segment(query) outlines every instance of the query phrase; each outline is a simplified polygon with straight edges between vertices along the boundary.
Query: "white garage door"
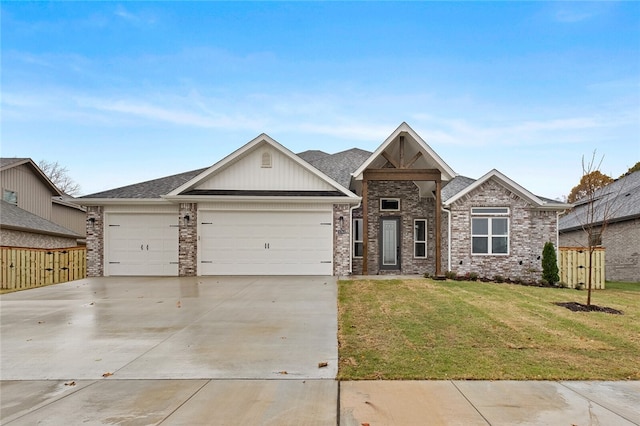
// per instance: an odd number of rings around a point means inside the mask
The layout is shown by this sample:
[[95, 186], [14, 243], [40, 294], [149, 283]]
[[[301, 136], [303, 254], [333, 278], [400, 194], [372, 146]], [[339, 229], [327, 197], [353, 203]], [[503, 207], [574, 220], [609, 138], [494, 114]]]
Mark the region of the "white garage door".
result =
[[333, 248], [332, 237], [332, 211], [275, 212], [271, 211], [252, 212], [240, 211], [201, 211], [198, 216], [200, 225], [199, 256], [199, 275], [333, 275], [332, 263]]
[[106, 229], [106, 275], [178, 276], [178, 214], [108, 214]]

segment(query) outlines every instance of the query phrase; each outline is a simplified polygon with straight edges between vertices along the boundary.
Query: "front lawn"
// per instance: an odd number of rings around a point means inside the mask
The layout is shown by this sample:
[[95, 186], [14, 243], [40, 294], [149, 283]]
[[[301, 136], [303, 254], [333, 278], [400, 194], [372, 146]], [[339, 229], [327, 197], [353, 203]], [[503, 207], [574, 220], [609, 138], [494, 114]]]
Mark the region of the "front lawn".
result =
[[339, 379], [472, 379], [495, 380], [499, 379], [576, 380], [640, 380], [640, 284], [607, 283], [608, 289], [593, 291], [591, 303], [621, 310], [623, 315], [594, 312], [574, 312], [553, 303], [560, 302], [586, 302], [587, 291], [476, 282], [417, 280], [347, 280], [339, 282]]

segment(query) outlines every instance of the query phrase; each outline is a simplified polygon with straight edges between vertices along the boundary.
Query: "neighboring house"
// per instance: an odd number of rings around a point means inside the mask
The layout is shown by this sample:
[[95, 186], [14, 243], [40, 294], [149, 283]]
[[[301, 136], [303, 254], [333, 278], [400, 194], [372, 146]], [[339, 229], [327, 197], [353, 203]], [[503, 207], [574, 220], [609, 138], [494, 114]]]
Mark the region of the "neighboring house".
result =
[[84, 240], [86, 225], [86, 212], [84, 208], [70, 202], [71, 198], [60, 191], [30, 158], [0, 158], [0, 186], [2, 193], [2, 199], [0, 207], [0, 244], [4, 246], [39, 248], [59, 248], [74, 247]]
[[478, 180], [457, 175], [410, 126], [403, 122], [374, 153], [353, 148], [333, 155], [314, 150], [295, 154], [263, 133], [211, 167], [106, 191], [82, 197], [79, 201], [88, 208], [88, 272], [89, 276], [126, 275], [275, 275], [428, 274], [442, 276], [446, 270], [535, 280], [539, 279], [540, 257], [545, 241], [557, 242], [557, 213], [571, 206], [535, 196], [494, 169]]
[[[583, 227], [592, 224], [598, 235], [604, 217], [607, 219], [607, 225], [599, 240], [592, 242], [596, 245], [602, 246], [606, 249], [605, 260], [605, 276], [608, 281], [640, 282], [640, 170], [621, 178], [606, 186], [596, 191], [591, 199], [593, 203], [586, 199], [577, 201], [573, 210], [560, 218], [559, 224], [560, 240], [560, 246], [577, 247], [586, 247], [588, 243], [588, 235]], [[589, 209], [594, 212], [588, 216]], [[594, 218], [591, 222], [588, 217]]]

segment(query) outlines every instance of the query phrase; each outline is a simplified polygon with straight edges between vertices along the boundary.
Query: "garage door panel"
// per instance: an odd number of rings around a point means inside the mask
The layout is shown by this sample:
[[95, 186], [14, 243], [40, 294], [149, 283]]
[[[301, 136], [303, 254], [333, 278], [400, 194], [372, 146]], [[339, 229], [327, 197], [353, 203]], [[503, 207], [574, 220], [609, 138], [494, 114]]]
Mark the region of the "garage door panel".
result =
[[178, 220], [176, 214], [108, 214], [107, 238], [108, 250], [106, 250], [107, 270], [108, 275], [176, 276], [178, 272]]
[[257, 212], [221, 212], [203, 211], [198, 214], [201, 219], [199, 255], [200, 259], [199, 275], [296, 275], [300, 274], [313, 275], [332, 275], [332, 256], [331, 211], [313, 212], [275, 212], [271, 211]]

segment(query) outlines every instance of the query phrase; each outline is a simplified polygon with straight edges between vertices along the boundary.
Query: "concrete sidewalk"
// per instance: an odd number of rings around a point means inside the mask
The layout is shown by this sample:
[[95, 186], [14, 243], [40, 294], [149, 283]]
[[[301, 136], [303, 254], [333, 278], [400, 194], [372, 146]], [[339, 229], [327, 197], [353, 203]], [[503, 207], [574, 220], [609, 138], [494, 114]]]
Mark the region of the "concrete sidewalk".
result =
[[640, 425], [640, 382], [565, 382], [533, 381], [359, 381], [340, 383], [340, 426], [383, 425], [610, 425]]
[[339, 382], [323, 379], [295, 380], [123, 380], [108, 378], [94, 381], [3, 381], [0, 386], [2, 400], [1, 425], [105, 425], [338, 425], [343, 426], [386, 425], [640, 425], [640, 382], [551, 382], [483, 381], [373, 381]]

